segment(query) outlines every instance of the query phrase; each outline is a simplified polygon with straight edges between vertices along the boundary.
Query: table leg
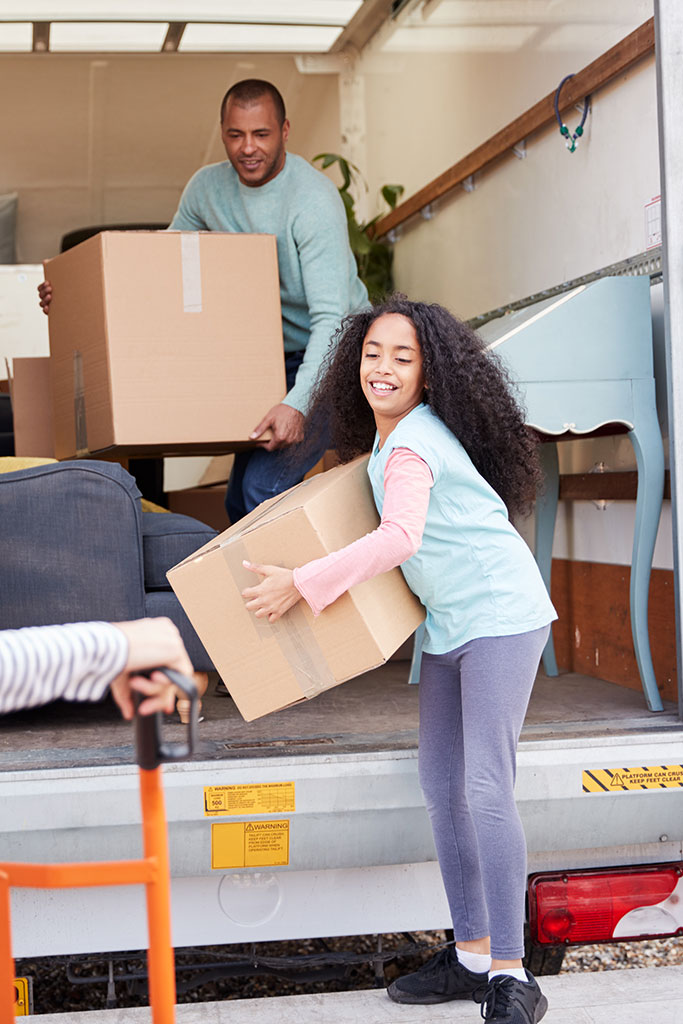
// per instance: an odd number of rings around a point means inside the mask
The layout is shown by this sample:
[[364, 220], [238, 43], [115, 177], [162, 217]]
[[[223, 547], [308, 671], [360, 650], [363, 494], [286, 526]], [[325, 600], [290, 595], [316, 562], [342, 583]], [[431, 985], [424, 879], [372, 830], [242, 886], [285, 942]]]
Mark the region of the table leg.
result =
[[636, 658], [645, 697], [649, 709], [654, 712], [664, 710], [657, 684], [652, 663], [648, 627], [648, 610], [649, 588], [652, 561], [663, 498], [665, 468], [661, 436], [655, 412], [652, 408], [651, 413], [638, 420], [629, 434], [636, 455], [638, 474], [636, 513], [630, 583], [630, 607], [632, 634]]
[[419, 682], [422, 654], [422, 648], [425, 632], [425, 626], [422, 622], [414, 634], [413, 653], [411, 661], [409, 677], [409, 684], [415, 684]]
[[[559, 495], [559, 467], [557, 442], [545, 442], [540, 445], [540, 460], [545, 479], [544, 488], [537, 500], [535, 510], [535, 558], [547, 589], [550, 594], [551, 584], [552, 550]], [[551, 631], [542, 657], [544, 669], [548, 676], [557, 676], [558, 672], [553, 639]]]

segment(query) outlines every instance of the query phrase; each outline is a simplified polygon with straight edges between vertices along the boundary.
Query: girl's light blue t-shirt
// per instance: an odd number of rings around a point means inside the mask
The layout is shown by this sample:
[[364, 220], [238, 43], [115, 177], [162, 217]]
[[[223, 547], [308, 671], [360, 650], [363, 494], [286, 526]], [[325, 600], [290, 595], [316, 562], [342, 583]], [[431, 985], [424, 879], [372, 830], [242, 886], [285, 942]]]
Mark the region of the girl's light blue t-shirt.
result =
[[504, 501], [476, 470], [462, 445], [430, 408], [423, 403], [403, 418], [391, 433], [380, 451], [376, 438], [368, 469], [376, 505], [381, 516], [384, 496], [384, 470], [390, 454], [396, 448], [408, 448], [427, 462], [435, 482], [431, 491], [422, 543], [417, 553], [400, 566], [408, 585], [426, 608], [426, 632], [423, 651], [442, 655], [476, 638], [524, 633], [544, 626], [558, 618], [529, 547], [510, 523]]

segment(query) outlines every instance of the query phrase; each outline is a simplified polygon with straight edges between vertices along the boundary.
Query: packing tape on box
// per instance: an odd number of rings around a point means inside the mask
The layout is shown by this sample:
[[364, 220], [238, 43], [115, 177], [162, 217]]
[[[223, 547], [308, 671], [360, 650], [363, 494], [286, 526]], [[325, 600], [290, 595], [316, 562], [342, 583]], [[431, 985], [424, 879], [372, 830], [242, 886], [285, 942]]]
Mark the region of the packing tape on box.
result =
[[[336, 680], [316, 639], [300, 603], [289, 610], [281, 619], [271, 623], [250, 613], [250, 618], [257, 633], [264, 642], [275, 640], [292, 670], [304, 697], [309, 698], [324, 690], [336, 685]], [[240, 592], [247, 586], [256, 584], [256, 576], [242, 565], [245, 560], [250, 561], [241, 535], [236, 535], [219, 545], [228, 568]]]
[[183, 298], [183, 308], [185, 313], [202, 313], [202, 291], [200, 253], [200, 235], [196, 232], [183, 232], [180, 234], [181, 248], [182, 280]]
[[76, 457], [88, 453], [88, 446], [86, 412], [84, 378], [82, 353], [76, 349], [73, 354], [74, 417], [75, 439]]

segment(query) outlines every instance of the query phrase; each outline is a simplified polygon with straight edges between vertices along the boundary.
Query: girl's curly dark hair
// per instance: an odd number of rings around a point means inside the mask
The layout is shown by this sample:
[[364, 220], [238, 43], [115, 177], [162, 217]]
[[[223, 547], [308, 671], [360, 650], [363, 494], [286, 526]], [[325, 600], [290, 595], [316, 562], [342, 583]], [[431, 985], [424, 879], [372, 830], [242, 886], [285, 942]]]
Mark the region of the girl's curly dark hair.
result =
[[375, 433], [374, 415], [360, 387], [360, 366], [363, 341], [371, 324], [385, 314], [400, 314], [412, 322], [421, 348], [426, 386], [424, 400], [462, 444], [478, 471], [504, 500], [510, 514], [524, 514], [530, 510], [542, 479], [535, 436], [525, 425], [522, 411], [513, 393], [511, 381], [499, 360], [487, 351], [477, 334], [440, 305], [411, 301], [397, 294], [378, 306], [345, 317], [320, 372], [305, 425], [305, 438], [312, 439], [326, 428], [330, 433], [330, 446], [336, 450], [342, 463], [370, 450]]

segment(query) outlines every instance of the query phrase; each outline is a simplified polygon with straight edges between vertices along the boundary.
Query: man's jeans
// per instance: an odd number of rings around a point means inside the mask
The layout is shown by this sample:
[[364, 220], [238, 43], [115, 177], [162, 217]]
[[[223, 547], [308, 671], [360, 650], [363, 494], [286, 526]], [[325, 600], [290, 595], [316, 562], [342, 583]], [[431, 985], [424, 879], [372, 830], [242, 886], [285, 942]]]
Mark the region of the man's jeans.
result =
[[[297, 459], [289, 447], [269, 452], [259, 448], [236, 454], [226, 493], [225, 506], [231, 523], [235, 523], [262, 502], [288, 489], [301, 481], [306, 473], [318, 462], [328, 447], [328, 437], [326, 431], [305, 459]], [[285, 354], [286, 381], [288, 390], [293, 386], [297, 371], [303, 359], [303, 351]]]

